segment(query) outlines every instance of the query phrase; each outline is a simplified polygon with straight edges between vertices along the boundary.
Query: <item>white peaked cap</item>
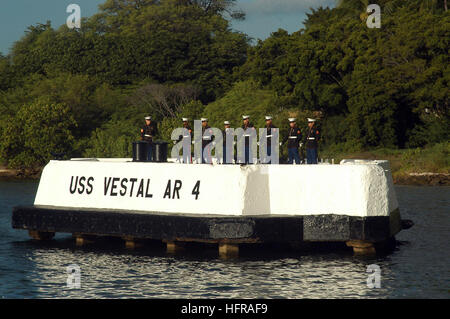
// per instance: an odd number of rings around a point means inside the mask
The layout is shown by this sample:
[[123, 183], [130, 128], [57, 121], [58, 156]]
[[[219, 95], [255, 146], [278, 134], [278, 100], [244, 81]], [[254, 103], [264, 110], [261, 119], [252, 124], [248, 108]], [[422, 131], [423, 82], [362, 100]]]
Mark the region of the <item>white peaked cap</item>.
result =
[[317, 119], [309, 118], [308, 117], [308, 122], [315, 122], [316, 120]]
[[190, 119], [186, 118], [182, 118], [183, 123], [184, 122], [186, 122]]
[[289, 118], [289, 120], [288, 118], [289, 122], [295, 122], [296, 120], [296, 118]]
[[250, 116], [248, 115], [244, 115], [242, 116], [243, 120], [248, 119], [249, 119]]
[[272, 120], [272, 116], [265, 116], [265, 120]]
[[145, 120], [151, 120], [151, 116], [147, 116], [146, 118], [145, 116]]
[[208, 119], [206, 118], [201, 118], [202, 123], [203, 122], [208, 121]]
[[230, 125], [230, 122], [228, 121], [224, 121], [225, 126], [226, 125]]

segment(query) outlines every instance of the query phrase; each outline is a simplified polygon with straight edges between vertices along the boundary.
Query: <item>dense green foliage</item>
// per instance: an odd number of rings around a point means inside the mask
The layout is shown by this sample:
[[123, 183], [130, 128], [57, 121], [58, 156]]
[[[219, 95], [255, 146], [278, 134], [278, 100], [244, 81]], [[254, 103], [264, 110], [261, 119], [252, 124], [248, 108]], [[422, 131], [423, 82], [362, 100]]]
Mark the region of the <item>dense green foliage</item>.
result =
[[16, 168], [24, 167], [31, 168], [37, 168], [45, 164], [56, 154], [63, 154], [71, 151], [74, 138], [70, 130], [77, 125], [70, 113], [69, 108], [63, 104], [53, 104], [45, 98], [39, 98], [29, 105], [25, 105], [19, 109], [14, 118], [7, 119], [4, 129], [0, 152], [1, 158], [8, 158], [10, 166]]
[[[345, 143], [362, 147], [392, 147], [419, 146], [449, 139], [449, 56], [450, 18], [448, 12], [423, 9], [419, 4], [401, 1], [384, 1], [393, 11], [383, 16], [381, 29], [368, 29], [364, 20], [352, 18], [354, 11], [346, 8], [330, 9], [320, 9], [310, 14], [305, 29], [291, 35], [282, 30], [274, 33], [269, 39], [259, 42], [257, 46], [251, 49], [246, 64], [240, 69], [241, 75], [258, 80], [266, 87], [273, 89], [288, 108], [308, 109], [321, 112], [323, 125], [327, 128], [323, 133], [325, 144]], [[357, 7], [365, 1], [343, 1], [356, 4], [355, 11], [365, 6]]]
[[294, 116], [303, 119], [310, 116], [318, 117], [322, 133], [321, 150], [327, 152], [357, 151], [376, 148], [412, 148], [446, 144], [450, 139], [449, 93], [450, 67], [449, 59], [450, 17], [445, 0], [377, 0], [382, 9], [381, 29], [371, 29], [366, 26], [368, 0], [341, 0], [335, 8], [320, 8], [309, 13], [302, 29], [292, 34], [280, 29], [265, 40], [251, 45], [247, 36], [230, 28], [229, 19], [245, 19], [245, 14], [234, 7], [236, 0], [107, 0], [96, 15], [82, 21], [82, 28], [71, 30], [64, 25], [55, 30], [50, 23], [32, 25], [7, 56], [0, 55], [0, 162], [16, 168], [42, 167], [55, 153], [64, 153], [68, 156], [106, 157], [127, 157], [131, 155], [131, 142], [139, 138], [139, 128], [145, 115], [151, 114], [158, 124], [161, 138], [168, 141], [172, 130], [181, 125], [181, 117], [188, 117], [192, 120], [204, 116], [209, 118], [211, 126], [222, 128], [224, 119], [231, 121], [233, 127], [241, 126], [241, 114], [250, 114], [256, 127], [264, 126], [264, 115], [270, 114], [283, 135], [287, 128], [286, 118]]

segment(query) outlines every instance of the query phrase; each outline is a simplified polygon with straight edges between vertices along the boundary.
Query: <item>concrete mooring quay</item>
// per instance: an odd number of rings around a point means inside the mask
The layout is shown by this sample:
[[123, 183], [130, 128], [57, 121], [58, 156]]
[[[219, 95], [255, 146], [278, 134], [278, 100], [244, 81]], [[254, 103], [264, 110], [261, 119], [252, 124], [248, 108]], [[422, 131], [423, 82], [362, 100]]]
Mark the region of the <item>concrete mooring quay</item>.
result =
[[110, 236], [123, 238], [127, 248], [135, 248], [145, 239], [161, 240], [166, 243], [168, 253], [183, 249], [185, 241], [217, 244], [219, 255], [223, 257], [238, 256], [240, 244], [273, 243], [296, 245], [311, 242], [342, 242], [352, 247], [356, 254], [374, 254], [378, 248], [392, 243], [395, 235], [403, 228], [407, 228], [408, 223], [402, 223], [388, 161], [342, 161], [340, 165], [188, 165], [172, 163], [137, 163], [126, 160], [87, 159], [66, 161], [51, 161], [43, 171], [34, 205], [14, 207], [12, 217], [12, 228], [27, 229], [32, 238], [40, 240], [50, 240], [56, 232], [72, 233], [78, 245], [95, 240], [96, 236]]

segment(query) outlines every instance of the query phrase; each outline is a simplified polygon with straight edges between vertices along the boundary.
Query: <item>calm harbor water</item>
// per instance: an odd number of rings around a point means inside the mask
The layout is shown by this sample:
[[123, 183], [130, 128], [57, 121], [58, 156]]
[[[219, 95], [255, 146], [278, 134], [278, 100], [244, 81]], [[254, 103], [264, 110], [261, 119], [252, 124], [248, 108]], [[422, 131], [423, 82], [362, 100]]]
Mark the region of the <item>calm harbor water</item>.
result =
[[[58, 234], [55, 241], [45, 244], [30, 240], [26, 231], [11, 229], [12, 206], [32, 204], [37, 188], [37, 182], [0, 181], [0, 298], [450, 298], [450, 252], [449, 247], [450, 215], [450, 187], [419, 187], [397, 186], [396, 190], [403, 219], [412, 219], [416, 226], [397, 235], [399, 246], [390, 255], [367, 258], [355, 257], [350, 252], [284, 252], [272, 251], [268, 254], [251, 254], [235, 260], [219, 260], [214, 253], [192, 252], [175, 256], [166, 255], [161, 246], [132, 251], [125, 250], [120, 243], [96, 244], [82, 248], [76, 247], [69, 234]], [[67, 279], [66, 266], [76, 263], [81, 269], [81, 289], [68, 289], [66, 283]], [[378, 264], [381, 270], [381, 288], [368, 288], [366, 268], [371, 264]]]

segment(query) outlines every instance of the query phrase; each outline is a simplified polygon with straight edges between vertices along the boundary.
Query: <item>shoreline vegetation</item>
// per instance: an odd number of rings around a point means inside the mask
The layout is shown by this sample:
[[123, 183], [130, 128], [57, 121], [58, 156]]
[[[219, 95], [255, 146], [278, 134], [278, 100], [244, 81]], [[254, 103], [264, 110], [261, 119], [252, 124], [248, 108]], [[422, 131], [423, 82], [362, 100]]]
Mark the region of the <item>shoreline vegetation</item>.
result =
[[401, 150], [397, 149], [385, 149], [385, 148], [366, 151], [350, 152], [341, 152], [325, 151], [318, 155], [323, 158], [335, 158], [335, 163], [339, 163], [340, 160], [347, 159], [389, 160], [390, 164], [392, 176], [395, 184], [400, 185], [419, 185], [442, 186], [450, 186], [450, 143], [444, 143], [425, 148], [405, 149]]
[[[148, 115], [159, 125], [156, 140], [172, 141], [172, 131], [181, 126], [183, 117], [191, 119], [208, 118], [210, 127], [222, 129], [225, 119], [234, 127], [242, 126], [242, 115], [249, 115], [253, 125], [259, 129], [265, 126], [264, 116], [270, 115], [281, 136], [288, 135], [288, 118], [295, 117], [300, 130], [306, 133], [308, 117], [316, 118], [320, 133], [319, 158], [339, 161], [345, 158], [390, 160], [394, 182], [400, 184], [448, 185], [450, 149], [450, 13], [444, 0], [377, 0], [383, 12], [381, 28], [368, 28], [367, 0], [338, 0], [335, 6], [310, 9], [306, 14], [302, 28], [294, 32], [278, 29], [262, 41], [232, 28], [232, 21], [245, 19], [245, 13], [239, 10], [236, 0], [105, 0], [95, 15], [82, 19], [81, 28], [71, 29], [67, 25], [55, 26], [49, 21], [29, 26], [22, 37], [15, 42], [7, 55], [0, 53], [0, 167], [0, 175], [6, 178], [38, 178], [43, 167], [53, 158], [130, 158], [132, 153], [132, 143], [140, 138], [139, 131]], [[280, 159], [286, 159], [287, 148], [280, 149]]]

